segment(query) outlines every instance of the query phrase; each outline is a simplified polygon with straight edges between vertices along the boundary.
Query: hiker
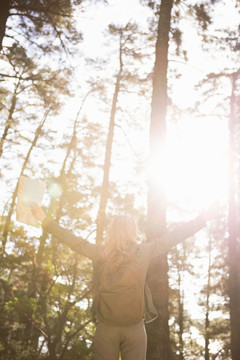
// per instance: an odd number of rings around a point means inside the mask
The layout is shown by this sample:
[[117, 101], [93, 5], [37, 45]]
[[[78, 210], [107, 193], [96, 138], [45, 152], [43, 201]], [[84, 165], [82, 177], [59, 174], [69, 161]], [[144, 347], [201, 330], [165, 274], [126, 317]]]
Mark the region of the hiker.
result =
[[52, 219], [47, 218], [43, 210], [36, 203], [32, 203], [32, 212], [35, 218], [42, 223], [42, 227], [61, 242], [67, 245], [73, 250], [91, 259], [97, 276], [95, 280], [96, 294], [96, 330], [94, 338], [94, 360], [119, 360], [119, 352], [123, 360], [146, 360], [147, 339], [144, 320], [147, 305], [144, 299], [144, 289], [148, 267], [152, 259], [168, 251], [172, 247], [194, 234], [206, 225], [206, 221], [214, 217], [216, 213], [216, 206], [214, 205], [204, 211], [195, 219], [178, 226], [172, 231], [153, 241], [138, 244], [137, 237], [137, 228], [135, 220], [128, 216], [115, 216], [109, 227], [105, 244], [93, 244], [61, 227]]

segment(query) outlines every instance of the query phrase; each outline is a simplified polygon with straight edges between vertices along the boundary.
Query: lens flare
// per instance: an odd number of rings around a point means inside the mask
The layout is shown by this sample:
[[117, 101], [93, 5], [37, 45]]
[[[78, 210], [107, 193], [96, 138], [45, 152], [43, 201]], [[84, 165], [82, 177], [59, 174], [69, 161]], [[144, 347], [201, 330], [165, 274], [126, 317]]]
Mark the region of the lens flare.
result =
[[62, 192], [62, 189], [60, 185], [56, 183], [51, 183], [49, 186], [49, 192], [51, 196], [51, 197], [55, 198], [59, 198], [57, 197], [61, 196]]

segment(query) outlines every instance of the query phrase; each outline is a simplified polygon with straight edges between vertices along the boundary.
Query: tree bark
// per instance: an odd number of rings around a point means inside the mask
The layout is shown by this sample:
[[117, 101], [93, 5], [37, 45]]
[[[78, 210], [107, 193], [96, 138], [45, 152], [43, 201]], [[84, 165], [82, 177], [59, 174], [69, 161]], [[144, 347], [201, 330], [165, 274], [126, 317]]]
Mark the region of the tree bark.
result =
[[232, 360], [238, 360], [240, 352], [240, 276], [240, 270], [239, 261], [240, 257], [239, 238], [239, 228], [237, 220], [236, 208], [236, 204], [235, 200], [236, 196], [235, 177], [235, 162], [236, 158], [235, 149], [235, 136], [236, 114], [237, 99], [235, 94], [236, 90], [237, 73], [232, 75], [232, 92], [230, 100], [229, 136], [229, 202], [228, 225], [228, 230], [229, 234], [228, 238], [229, 260], [229, 281], [228, 285], [230, 301], [230, 316], [231, 338], [231, 346]]
[[210, 301], [211, 287], [211, 265], [212, 245], [212, 241], [210, 237], [209, 249], [207, 250], [209, 251], [208, 256], [208, 276], [206, 292], [206, 297], [205, 324], [205, 352], [204, 356], [205, 360], [209, 360], [210, 358], [209, 350], [210, 336], [209, 332], [210, 328], [210, 321], [209, 317], [210, 313], [210, 304], [209, 299]]
[[184, 293], [182, 289], [181, 288], [183, 287], [182, 284], [183, 281], [181, 276], [182, 262], [180, 265], [179, 261], [184, 262], [185, 260], [185, 255], [182, 260], [177, 261], [178, 279], [178, 320], [179, 332], [178, 330], [179, 346], [178, 348], [179, 352], [179, 360], [184, 360], [184, 351], [183, 353], [184, 347], [184, 342], [183, 338], [184, 330]]
[[[155, 173], [149, 178], [149, 183], [147, 225], [147, 236], [149, 240], [160, 235], [165, 232], [166, 226], [166, 199], [163, 181], [164, 173], [164, 156], [166, 132], [167, 94], [167, 79], [168, 59], [169, 37], [171, 17], [171, 12], [173, 4], [173, 0], [161, 0], [156, 47], [156, 54], [153, 77], [152, 107], [150, 129], [150, 162], [154, 168]], [[148, 343], [147, 359], [169, 360], [171, 358], [169, 328], [168, 323], [169, 316], [168, 309], [168, 269], [167, 254], [152, 262], [149, 269], [147, 278], [153, 295], [153, 299], [159, 315], [158, 320], [147, 325]]]
[[2, 49], [2, 45], [3, 39], [5, 35], [6, 30], [6, 26], [7, 20], [9, 16], [10, 4], [10, 0], [1, 0], [0, 5], [0, 52]]

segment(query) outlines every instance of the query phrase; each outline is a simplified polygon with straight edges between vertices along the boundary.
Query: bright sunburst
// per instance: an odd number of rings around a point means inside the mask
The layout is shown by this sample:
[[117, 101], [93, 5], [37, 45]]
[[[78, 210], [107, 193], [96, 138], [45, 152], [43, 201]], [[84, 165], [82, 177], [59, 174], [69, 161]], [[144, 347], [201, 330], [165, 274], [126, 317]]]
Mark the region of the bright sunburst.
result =
[[217, 200], [221, 203], [226, 201], [228, 188], [227, 169], [227, 133], [226, 124], [220, 124], [218, 120], [214, 119], [193, 119], [187, 118], [179, 121], [178, 125], [173, 126], [168, 135], [166, 162], [166, 178], [165, 182], [166, 190], [169, 201], [178, 201], [183, 205], [191, 208], [195, 210], [199, 210], [209, 205], [214, 201]]
[[228, 161], [227, 157], [228, 139], [228, 134], [225, 122], [221, 124], [215, 119], [198, 119], [186, 118], [180, 120], [176, 123], [169, 126], [167, 137], [167, 143], [164, 164], [160, 163], [158, 154], [155, 154], [155, 158], [152, 162], [147, 164], [147, 176], [151, 178], [152, 187], [155, 183], [156, 189], [163, 184], [166, 192], [168, 203], [173, 203], [187, 210], [197, 212], [217, 201], [221, 204], [225, 203], [227, 199], [228, 189]]

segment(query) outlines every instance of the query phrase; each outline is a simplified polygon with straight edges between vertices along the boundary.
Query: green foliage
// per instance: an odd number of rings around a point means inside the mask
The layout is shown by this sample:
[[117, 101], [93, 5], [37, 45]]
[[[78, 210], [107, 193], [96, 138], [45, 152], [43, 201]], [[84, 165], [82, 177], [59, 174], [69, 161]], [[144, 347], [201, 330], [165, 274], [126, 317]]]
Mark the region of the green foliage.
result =
[[[76, 31], [73, 16], [73, 7], [81, 5], [82, 1], [81, 0], [73, 2], [67, 0], [41, 1], [28, 1], [16, 0], [11, 2], [9, 11], [7, 24], [5, 32], [5, 36], [10, 37], [14, 32], [12, 26], [17, 24], [19, 31], [15, 35], [21, 42], [21, 36], [30, 44], [32, 48], [36, 47], [44, 52], [59, 51], [61, 47], [65, 47], [67, 45], [67, 41], [74, 41], [81, 38], [81, 35]], [[52, 38], [56, 38], [54, 42], [48, 41]]]
[[[27, 240], [26, 235], [24, 240], [19, 237], [15, 237], [15, 255], [6, 255], [3, 259], [1, 270], [2, 277], [1, 304], [1, 315], [0, 328], [1, 338], [0, 355], [7, 359], [17, 355], [16, 359], [25, 359], [31, 353], [33, 358], [37, 357], [39, 349], [39, 341], [50, 342], [57, 353], [68, 352], [65, 346], [69, 349], [70, 353], [76, 348], [75, 342], [78, 337], [82, 338], [81, 345], [81, 353], [88, 353], [93, 329], [85, 325], [91, 320], [90, 313], [86, 312], [87, 308], [91, 307], [91, 296], [88, 289], [91, 283], [91, 272], [89, 266], [89, 262], [74, 255], [66, 248], [57, 248], [57, 254], [55, 247], [50, 244], [45, 254], [44, 262], [40, 264], [36, 262], [36, 256], [33, 244], [34, 238]], [[88, 345], [83, 347], [87, 340]]]
[[195, 12], [196, 17], [203, 30], [206, 30], [208, 25], [211, 24], [211, 18], [207, 9], [205, 4], [199, 4], [201, 5], [196, 4], [193, 8]]

